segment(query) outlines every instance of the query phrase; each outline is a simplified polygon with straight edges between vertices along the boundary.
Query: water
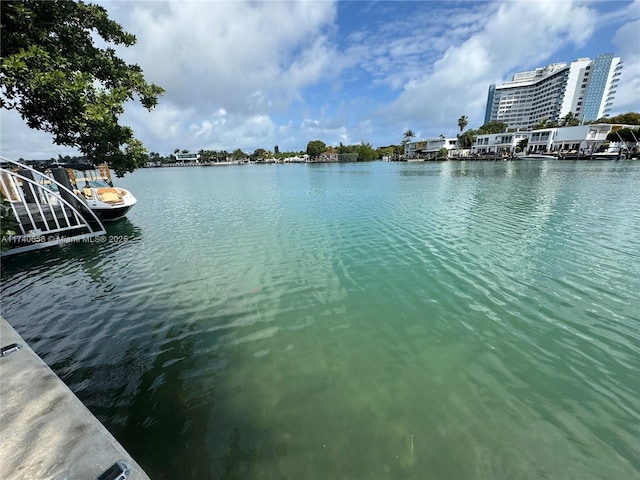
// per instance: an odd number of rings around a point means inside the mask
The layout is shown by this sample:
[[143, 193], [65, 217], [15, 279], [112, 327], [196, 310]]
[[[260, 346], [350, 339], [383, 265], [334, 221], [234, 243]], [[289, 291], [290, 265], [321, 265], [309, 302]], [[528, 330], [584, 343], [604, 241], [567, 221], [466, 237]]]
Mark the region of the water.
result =
[[2, 313], [154, 478], [429, 479], [638, 479], [640, 471], [640, 162], [546, 162], [394, 163], [213, 167], [140, 170], [118, 182], [133, 191], [139, 202], [125, 221], [109, 226], [110, 243], [74, 245], [2, 261]]

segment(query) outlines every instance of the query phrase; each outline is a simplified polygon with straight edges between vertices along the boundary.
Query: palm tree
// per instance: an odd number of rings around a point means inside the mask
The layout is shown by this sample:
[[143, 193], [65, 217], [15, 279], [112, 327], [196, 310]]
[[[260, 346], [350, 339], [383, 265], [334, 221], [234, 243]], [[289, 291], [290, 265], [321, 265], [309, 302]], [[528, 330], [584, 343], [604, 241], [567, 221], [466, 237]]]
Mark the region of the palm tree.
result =
[[403, 142], [404, 143], [410, 142], [411, 138], [415, 137], [415, 133], [410, 129], [404, 133], [404, 137]]
[[457, 123], [460, 129], [461, 134], [462, 132], [467, 125], [468, 123], [468, 117], [465, 115], [464, 115], [459, 118]]
[[573, 112], [569, 112], [562, 118], [560, 122], [561, 126], [577, 126], [581, 123], [577, 116], [574, 115]]
[[401, 147], [403, 152], [403, 154], [406, 149], [406, 145], [410, 142], [411, 138], [415, 137], [414, 133], [411, 129], [407, 129], [409, 130], [405, 131], [403, 140], [401, 144]]

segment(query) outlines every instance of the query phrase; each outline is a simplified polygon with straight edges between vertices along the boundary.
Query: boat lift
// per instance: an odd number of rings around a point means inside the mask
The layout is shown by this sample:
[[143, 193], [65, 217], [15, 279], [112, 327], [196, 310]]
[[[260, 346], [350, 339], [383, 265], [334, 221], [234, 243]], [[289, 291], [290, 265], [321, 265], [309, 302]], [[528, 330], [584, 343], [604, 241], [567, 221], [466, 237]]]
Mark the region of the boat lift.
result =
[[[105, 228], [94, 212], [89, 208], [82, 198], [66, 186], [56, 180], [55, 167], [53, 167], [51, 176], [16, 161], [0, 156], [0, 192], [2, 200], [2, 210], [10, 209], [15, 220], [14, 225], [3, 225], [3, 229], [11, 229], [12, 233], [2, 240], [7, 242], [11, 248], [2, 251], [2, 256], [15, 254], [61, 244], [80, 242], [106, 234]], [[7, 222], [7, 214], [12, 215], [8, 211], [3, 213], [3, 223]]]

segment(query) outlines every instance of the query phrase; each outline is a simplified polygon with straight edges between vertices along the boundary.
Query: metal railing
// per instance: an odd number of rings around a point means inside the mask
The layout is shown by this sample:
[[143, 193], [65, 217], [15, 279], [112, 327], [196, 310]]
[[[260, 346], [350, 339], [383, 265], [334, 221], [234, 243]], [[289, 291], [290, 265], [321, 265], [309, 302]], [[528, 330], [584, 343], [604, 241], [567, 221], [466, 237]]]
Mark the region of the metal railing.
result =
[[104, 227], [96, 215], [78, 195], [50, 176], [16, 161], [0, 157], [0, 190], [3, 200], [7, 201], [15, 219], [15, 225], [5, 225], [4, 231], [13, 226], [13, 232], [5, 239], [11, 248], [2, 252], [3, 256], [61, 244], [76, 242], [106, 234]]

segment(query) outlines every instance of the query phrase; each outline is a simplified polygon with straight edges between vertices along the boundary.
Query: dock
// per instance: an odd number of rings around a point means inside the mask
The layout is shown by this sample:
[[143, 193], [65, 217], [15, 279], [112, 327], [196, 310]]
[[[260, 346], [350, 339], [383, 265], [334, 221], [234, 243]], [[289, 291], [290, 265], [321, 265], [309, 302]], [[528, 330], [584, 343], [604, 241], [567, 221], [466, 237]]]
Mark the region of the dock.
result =
[[[0, 317], [0, 345], [3, 349], [0, 362], [0, 477], [13, 480], [54, 479], [111, 479], [149, 480], [148, 476], [129, 454], [62, 381], [26, 343], [4, 318]], [[118, 471], [122, 465], [130, 468], [128, 475], [119, 475]]]

